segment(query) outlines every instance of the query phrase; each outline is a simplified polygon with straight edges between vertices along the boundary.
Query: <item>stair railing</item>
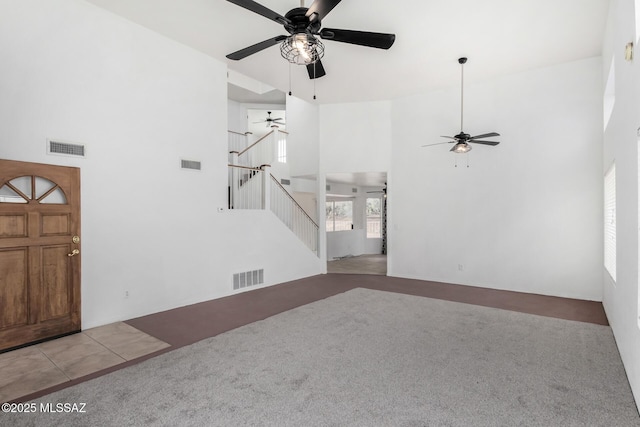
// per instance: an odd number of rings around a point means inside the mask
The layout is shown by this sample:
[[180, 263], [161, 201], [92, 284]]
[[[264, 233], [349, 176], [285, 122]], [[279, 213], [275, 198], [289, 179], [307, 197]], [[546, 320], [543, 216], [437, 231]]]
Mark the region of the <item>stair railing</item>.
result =
[[312, 251], [317, 255], [318, 253], [318, 232], [319, 228], [316, 223], [287, 191], [274, 176], [269, 174], [271, 181], [269, 196], [270, 201], [269, 205], [272, 212]]
[[313, 252], [318, 256], [318, 237], [319, 227], [316, 223], [269, 171], [270, 165], [263, 165], [259, 168], [255, 168], [232, 164], [229, 164], [229, 209], [269, 209]]
[[263, 176], [265, 173], [262, 168], [255, 168], [232, 164], [229, 164], [229, 192], [228, 205], [229, 209], [264, 209], [265, 204], [264, 197], [264, 181]]
[[239, 152], [247, 148], [248, 144], [248, 137], [253, 133], [249, 132], [244, 132], [244, 133], [228, 130], [228, 152], [233, 152], [231, 151]]

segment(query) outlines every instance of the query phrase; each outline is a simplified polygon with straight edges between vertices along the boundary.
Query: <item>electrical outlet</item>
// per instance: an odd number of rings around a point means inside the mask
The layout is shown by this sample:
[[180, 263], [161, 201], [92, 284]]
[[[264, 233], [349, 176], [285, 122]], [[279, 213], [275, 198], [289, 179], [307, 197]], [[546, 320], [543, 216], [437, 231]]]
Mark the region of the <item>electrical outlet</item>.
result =
[[125, 290], [124, 295], [125, 298], [129, 298], [129, 291], [127, 290]]
[[463, 271], [464, 269], [463, 265], [462, 264], [458, 264], [458, 271]]

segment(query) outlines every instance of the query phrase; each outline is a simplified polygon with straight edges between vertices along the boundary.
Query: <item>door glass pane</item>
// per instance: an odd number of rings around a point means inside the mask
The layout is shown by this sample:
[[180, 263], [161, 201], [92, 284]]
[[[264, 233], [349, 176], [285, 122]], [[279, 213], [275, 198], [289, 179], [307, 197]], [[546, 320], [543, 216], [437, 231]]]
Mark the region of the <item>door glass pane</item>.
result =
[[366, 201], [367, 236], [367, 238], [381, 238], [381, 198], [367, 198]]
[[35, 177], [35, 193], [36, 193], [34, 198], [37, 199], [39, 198], [48, 191], [56, 185], [56, 184], [49, 180], [45, 178], [41, 177]]
[[0, 203], [27, 203], [27, 201], [13, 190], [6, 185], [5, 185], [0, 188]]
[[40, 201], [40, 203], [45, 204], [67, 204], [67, 201], [63, 191], [59, 188], [56, 188], [55, 190]]
[[11, 180], [10, 183], [29, 198], [32, 199], [31, 188], [32, 176], [23, 176], [22, 177], [18, 177]]

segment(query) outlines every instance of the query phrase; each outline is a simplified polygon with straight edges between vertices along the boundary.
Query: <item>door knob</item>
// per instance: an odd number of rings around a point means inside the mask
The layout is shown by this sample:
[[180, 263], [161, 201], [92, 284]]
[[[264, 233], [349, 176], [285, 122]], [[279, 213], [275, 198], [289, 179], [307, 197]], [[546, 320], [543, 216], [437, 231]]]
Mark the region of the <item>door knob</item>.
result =
[[67, 257], [72, 257], [79, 254], [81, 252], [77, 249], [73, 249], [71, 253], [67, 254], [69, 256]]

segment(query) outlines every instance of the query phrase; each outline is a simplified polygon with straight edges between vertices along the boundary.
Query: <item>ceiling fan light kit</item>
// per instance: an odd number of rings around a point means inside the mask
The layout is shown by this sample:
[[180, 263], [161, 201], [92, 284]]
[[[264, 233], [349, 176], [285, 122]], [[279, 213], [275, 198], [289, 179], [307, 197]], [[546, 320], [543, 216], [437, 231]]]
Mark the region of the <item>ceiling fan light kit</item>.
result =
[[466, 153], [470, 151], [471, 151], [472, 147], [468, 144], [464, 142], [459, 142], [455, 144], [455, 145], [450, 151], [454, 152], [455, 153]]
[[288, 37], [280, 44], [280, 49], [282, 57], [292, 64], [303, 65], [313, 64], [320, 60], [324, 55], [324, 46], [321, 41], [306, 33], [299, 33]]

